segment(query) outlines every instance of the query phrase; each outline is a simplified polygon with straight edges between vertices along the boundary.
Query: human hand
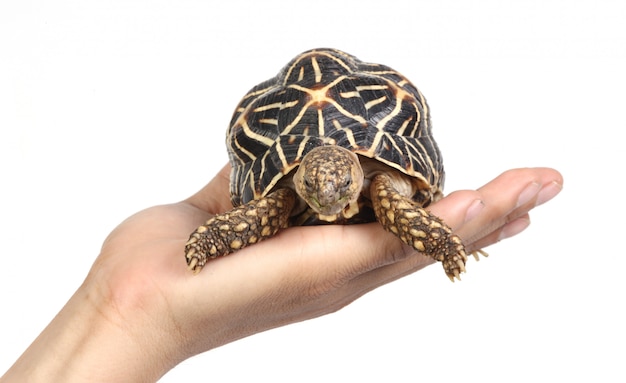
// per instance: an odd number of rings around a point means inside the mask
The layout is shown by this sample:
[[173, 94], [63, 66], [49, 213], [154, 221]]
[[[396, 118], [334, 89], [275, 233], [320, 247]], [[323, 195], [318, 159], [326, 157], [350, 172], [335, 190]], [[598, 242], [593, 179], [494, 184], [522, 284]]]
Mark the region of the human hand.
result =
[[[155, 380], [181, 361], [191, 356], [258, 332], [336, 311], [371, 290], [432, 264], [432, 258], [417, 253], [376, 223], [346, 226], [337, 225], [289, 228], [280, 232], [277, 236], [228, 256], [210, 261], [199, 275], [189, 273], [182, 250], [190, 233], [211, 215], [229, 210], [231, 206], [228, 194], [229, 168], [225, 167], [206, 187], [188, 199], [179, 203], [149, 208], [125, 220], [108, 237], [84, 284], [51, 325], [63, 328], [64, 317], [89, 317], [89, 333], [76, 341], [82, 344], [80, 356], [67, 357], [76, 368], [90, 371], [91, 380], [116, 381], [115, 372], [124, 372], [123, 379]], [[553, 197], [561, 190], [562, 178], [557, 171], [546, 168], [509, 170], [477, 190], [456, 191], [428, 208], [442, 219], [464, 240], [469, 253], [521, 232], [529, 223], [528, 211]], [[42, 354], [49, 337], [40, 337], [16, 364], [19, 368], [30, 357]], [[442, 270], [442, 283], [448, 283]], [[104, 367], [101, 362], [105, 357], [108, 363]]]

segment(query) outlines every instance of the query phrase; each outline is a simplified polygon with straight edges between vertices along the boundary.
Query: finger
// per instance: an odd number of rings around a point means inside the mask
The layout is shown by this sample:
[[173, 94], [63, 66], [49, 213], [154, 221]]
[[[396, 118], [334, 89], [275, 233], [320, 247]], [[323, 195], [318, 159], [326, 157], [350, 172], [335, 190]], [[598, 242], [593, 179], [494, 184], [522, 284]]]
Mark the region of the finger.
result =
[[[441, 217], [457, 233], [463, 238], [469, 252], [485, 247], [521, 232], [531, 223], [527, 212], [534, 207], [546, 202], [555, 196], [561, 190], [562, 177], [556, 170], [544, 168], [534, 169], [517, 169], [506, 172], [476, 191], [456, 191], [431, 206], [430, 211]], [[352, 288], [363, 294], [371, 289], [411, 273], [433, 262], [429, 258], [422, 255], [416, 255], [379, 268], [359, 276], [351, 282]], [[413, 252], [411, 248], [403, 246], [404, 251], [409, 254]], [[534, 190], [534, 185], [527, 189], [530, 184], [541, 185]], [[400, 249], [391, 247], [391, 251], [399, 252]]]
[[[391, 257], [396, 262], [379, 262], [380, 266], [355, 277], [346, 288], [355, 290], [351, 296], [358, 297], [377, 287], [388, 283], [415, 272], [431, 264], [436, 263], [434, 259], [418, 252], [409, 246], [405, 245], [396, 237], [386, 232], [389, 236], [390, 245], [386, 246], [387, 254], [377, 256], [383, 259]], [[465, 190], [452, 193], [429, 208], [434, 214], [438, 216], [456, 232], [457, 228], [462, 227], [465, 222], [480, 212], [482, 204], [481, 196], [478, 191]], [[442, 279], [447, 279], [442, 268]]]
[[[242, 250], [231, 256], [214, 260], [209, 270], [214, 269], [215, 275], [222, 275], [219, 270], [223, 267], [227, 269], [237, 269], [240, 274], [253, 276], [251, 286], [270, 286], [275, 280], [280, 280], [282, 285], [300, 292], [294, 295], [299, 302], [325, 297], [339, 306], [354, 299], [372, 289], [420, 269], [433, 262], [431, 258], [425, 256], [402, 244], [397, 237], [383, 230], [381, 225], [375, 224], [344, 226], [339, 225], [291, 228], [280, 233], [274, 238]], [[552, 171], [521, 169], [505, 173], [477, 191], [457, 191], [431, 206], [433, 213], [441, 217], [457, 232], [464, 231], [462, 235], [471, 236], [482, 231], [482, 226], [490, 225], [490, 221], [507, 222], [507, 214], [514, 210], [524, 185], [533, 180], [553, 179], [556, 173]], [[477, 201], [484, 204], [483, 210], [477, 213], [469, 214]], [[260, 275], [257, 270], [264, 270]]]
[[[397, 236], [384, 230], [380, 224], [339, 226], [341, 238], [337, 238], [330, 235], [321, 239], [315, 237], [312, 246], [321, 246], [318, 250], [324, 254], [333, 254], [323, 261], [335, 270], [340, 270], [337, 276], [342, 276], [345, 281], [360, 275], [389, 265], [400, 264], [394, 271], [395, 275], [383, 276], [381, 281], [387, 280], [416, 271], [429, 264], [434, 263], [433, 259], [418, 252], [411, 247], [403, 244]], [[480, 192], [468, 190], [458, 192], [438, 202], [435, 214], [442, 218], [453, 229], [461, 226], [468, 218], [468, 210], [472, 208], [475, 201], [480, 201]], [[340, 257], [335, 256], [337, 243], [341, 243], [344, 250]], [[357, 231], [353, 229], [363, 226], [368, 228]]]
[[232, 209], [232, 206], [230, 198], [230, 174], [231, 166], [227, 163], [215, 176], [212, 180], [199, 191], [184, 201], [190, 204], [201, 210], [212, 214], [216, 214], [222, 212]]
[[[302, 228], [301, 237], [298, 242], [302, 247], [302, 261], [299, 268], [310, 277], [310, 287], [305, 289], [305, 296], [311, 299], [315, 297], [326, 297], [337, 309], [377, 287], [421, 269], [435, 262], [431, 257], [426, 256], [403, 244], [397, 236], [386, 232], [378, 223], [365, 225], [337, 226], [310, 228]], [[481, 195], [476, 191], [462, 191], [444, 199], [439, 209], [447, 212], [444, 219], [453, 228], [462, 224], [467, 218], [467, 211]], [[446, 275], [442, 269], [442, 279]]]
[[[211, 278], [193, 278], [194, 283], [214, 285], [203, 287], [207, 291], [232, 289], [236, 294], [229, 294], [231, 305], [234, 298], [256, 302], [271, 298], [272, 304], [279, 312], [273, 313], [286, 321], [308, 318], [337, 310], [377, 287], [411, 273], [433, 263], [431, 259], [402, 244], [397, 237], [384, 231], [380, 225], [375, 223], [363, 225], [303, 227], [291, 228], [280, 233], [276, 237], [242, 250], [234, 255], [214, 260], [204, 272]], [[531, 170], [521, 169], [505, 173], [477, 191], [458, 191], [431, 206], [431, 210], [442, 218], [455, 230], [466, 236], [477, 236], [491, 220], [505, 222], [476, 241], [477, 246], [498, 240], [495, 236], [512, 228], [524, 219], [510, 221], [508, 217], [513, 211], [520, 215], [520, 198], [525, 185], [532, 181], [537, 181], [542, 184], [559, 183], [560, 177], [555, 171], [538, 169]], [[541, 202], [540, 192], [531, 196], [529, 201]], [[193, 307], [212, 307], [204, 302], [196, 302]], [[483, 209], [476, 212], [476, 200]], [[237, 270], [237, 278], [233, 278], [232, 270]], [[521, 206], [530, 206], [528, 201]], [[258, 325], [262, 325], [261, 314]]]
[[524, 215], [538, 204], [544, 203], [555, 196], [561, 190], [563, 182], [562, 177], [556, 170], [547, 168], [525, 168], [506, 171], [495, 179], [478, 189], [484, 207], [480, 213], [457, 229], [457, 234], [464, 240], [467, 246], [477, 242], [497, 231], [509, 222]]
[[528, 214], [525, 214], [512, 220], [501, 227], [482, 238], [472, 243], [467, 246], [467, 251], [470, 252], [487, 247], [505, 239], [515, 236], [525, 230], [530, 224], [530, 218]]
[[[322, 297], [360, 275], [403, 260], [409, 259], [395, 270], [388, 270], [390, 275], [380, 275], [377, 281], [372, 281], [371, 289], [389, 280], [419, 269], [433, 262], [431, 258], [422, 255], [405, 245], [395, 236], [387, 232], [377, 223], [363, 225], [340, 225], [291, 228], [282, 232], [276, 237], [239, 251], [237, 254], [214, 260], [208, 265], [206, 273], [221, 275], [222, 268], [237, 269], [240, 275], [250, 275], [256, 280], [255, 285], [268, 285], [277, 280], [281, 280], [284, 284], [302, 292], [298, 296], [305, 300]], [[465, 218], [465, 210], [478, 196], [477, 191], [466, 191], [447, 198], [445, 205], [453, 207], [446, 218], [453, 227], [459, 225]], [[211, 199], [213, 185], [227, 184], [226, 176], [223, 169], [221, 181], [219, 175], [206, 187], [190, 199], [191, 203], [205, 211], [218, 211]], [[363, 290], [355, 290], [358, 296]], [[265, 270], [259, 275], [258, 270]]]
[[[370, 271], [376, 271], [364, 279], [373, 288], [389, 281], [418, 270], [434, 262], [432, 258], [419, 253], [412, 248], [403, 244], [398, 237], [386, 231], [377, 223], [359, 225], [337, 225], [306, 227], [296, 227], [280, 232], [276, 237], [242, 250], [229, 257], [250, 257], [250, 261], [245, 263], [251, 267], [250, 273], [255, 269], [272, 270], [266, 274], [268, 281], [272, 281], [271, 273], [276, 272], [294, 276], [295, 280], [291, 281], [292, 285], [304, 284], [312, 286], [302, 295], [311, 297], [323, 295]], [[469, 209], [475, 201], [480, 200], [480, 192], [468, 190], [456, 192], [437, 203], [437, 212], [453, 229], [462, 225], [467, 218]], [[237, 267], [241, 270], [243, 260]], [[284, 281], [284, 274], [280, 279]], [[396, 266], [383, 268], [390, 265]]]

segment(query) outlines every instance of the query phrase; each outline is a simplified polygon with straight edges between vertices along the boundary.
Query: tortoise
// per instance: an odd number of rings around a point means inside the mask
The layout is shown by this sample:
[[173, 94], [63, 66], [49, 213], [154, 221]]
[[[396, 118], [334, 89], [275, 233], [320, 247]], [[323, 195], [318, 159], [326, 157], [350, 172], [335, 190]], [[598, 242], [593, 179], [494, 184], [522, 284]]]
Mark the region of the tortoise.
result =
[[212, 217], [191, 234], [184, 250], [189, 270], [199, 272], [210, 259], [225, 255], [273, 236], [281, 229], [291, 226], [331, 223], [348, 224], [377, 221], [388, 231], [397, 235], [404, 243], [442, 263], [446, 274], [453, 282], [464, 271], [467, 258], [463, 242], [442, 220], [424, 208], [443, 197], [444, 169], [440, 151], [431, 133], [430, 110], [422, 93], [405, 77], [388, 66], [364, 62], [340, 50], [324, 48], [306, 51], [295, 57], [274, 77], [253, 87], [242, 99], [234, 112], [227, 134], [226, 140], [231, 166], [230, 191], [233, 210]]

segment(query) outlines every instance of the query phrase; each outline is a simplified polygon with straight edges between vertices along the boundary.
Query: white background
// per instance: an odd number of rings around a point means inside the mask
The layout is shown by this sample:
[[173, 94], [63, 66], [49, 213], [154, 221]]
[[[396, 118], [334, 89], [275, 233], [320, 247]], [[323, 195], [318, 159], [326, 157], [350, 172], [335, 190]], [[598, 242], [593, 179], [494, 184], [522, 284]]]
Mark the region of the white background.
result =
[[356, 381], [624, 381], [625, 334], [624, 302], [624, 176], [623, 134], [626, 127], [626, 3], [622, 1], [453, 1], [449, 0], [364, 2], [318, 1], [188, 1], [184, 0], [54, 1], [9, 0], [0, 2], [0, 374], [6, 370], [66, 302], [84, 278], [108, 232], [125, 217], [148, 206], [181, 200], [202, 187], [227, 160], [223, 136], [234, 107], [248, 88], [272, 76], [295, 55], [310, 48], [328, 46], [343, 49], [364, 60], [388, 64], [410, 78], [427, 96], [432, 110], [435, 135], [444, 154], [447, 171], [446, 191], [478, 187], [510, 167], [547, 166], [558, 168], [565, 176], [565, 189], [557, 199], [533, 212], [531, 227], [521, 235], [489, 248], [492, 257], [469, 265], [461, 283], [451, 284], [437, 265], [372, 292], [338, 313], [250, 337], [185, 361], [161, 380], [167, 382], [271, 380], [279, 382]]

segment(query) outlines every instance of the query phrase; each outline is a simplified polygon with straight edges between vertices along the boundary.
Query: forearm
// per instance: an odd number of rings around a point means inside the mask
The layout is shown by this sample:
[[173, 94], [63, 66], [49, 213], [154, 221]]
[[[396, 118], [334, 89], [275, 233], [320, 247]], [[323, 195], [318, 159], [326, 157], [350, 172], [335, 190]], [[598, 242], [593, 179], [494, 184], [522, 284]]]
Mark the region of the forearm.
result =
[[129, 329], [116, 323], [105, 309], [93, 300], [93, 295], [84, 284], [39, 336], [0, 380], [4, 382], [85, 382], [119, 382], [123, 381], [146, 382], [155, 381], [170, 368], [164, 360], [156, 355], [158, 349], [149, 343], [153, 339], [137, 340], [135, 334], [129, 333]]

